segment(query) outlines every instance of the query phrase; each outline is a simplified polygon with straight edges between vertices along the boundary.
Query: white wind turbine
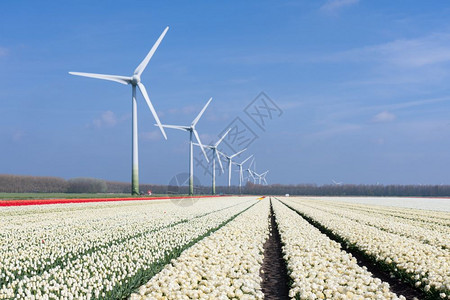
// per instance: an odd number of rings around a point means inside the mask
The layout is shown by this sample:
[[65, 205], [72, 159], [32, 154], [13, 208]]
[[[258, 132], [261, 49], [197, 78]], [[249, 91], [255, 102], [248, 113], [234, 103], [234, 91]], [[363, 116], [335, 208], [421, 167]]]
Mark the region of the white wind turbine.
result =
[[166, 27], [158, 39], [142, 62], [138, 66], [135, 70], [132, 76], [128, 76], [110, 75], [89, 73], [73, 72], [69, 72], [69, 74], [74, 75], [87, 77], [106, 80], [113, 81], [126, 85], [131, 84], [132, 88], [132, 190], [132, 194], [139, 194], [138, 146], [137, 117], [136, 86], [138, 87], [159, 127], [165, 139], [167, 139], [167, 137], [156, 112], [150, 100], [145, 87], [141, 82], [141, 75], [170, 27]]
[[254, 175], [252, 169], [251, 171], [251, 166], [252, 166], [255, 159], [253, 158], [249, 166], [246, 170], [249, 174], [248, 181], [250, 181], [250, 176], [253, 180], [253, 183], [256, 183], [256, 179]]
[[208, 106], [212, 100], [211, 97], [206, 104], [197, 116], [192, 122], [190, 126], [170, 125], [161, 125], [155, 124], [155, 126], [161, 126], [165, 128], [169, 128], [176, 129], [189, 132], [190, 133], [189, 154], [189, 195], [193, 195], [194, 191], [193, 184], [193, 135], [194, 135], [208, 163], [209, 160], [204, 149], [204, 147], [201, 142], [198, 133], [195, 128], [197, 123]]
[[262, 181], [263, 175], [265, 173], [259, 174], [254, 171], [253, 172], [253, 173], [255, 177], [255, 178], [259, 178], [256, 180], [258, 180], [258, 184], [261, 184], [261, 179]]
[[244, 149], [230, 156], [227, 155], [219, 151], [218, 152], [226, 158], [228, 162], [228, 187], [231, 187], [231, 173], [232, 163], [232, 159], [237, 156], [243, 152], [247, 150], [247, 148]]
[[242, 169], [243, 164], [249, 160], [254, 155], [250, 155], [250, 156], [240, 163], [233, 162], [233, 164], [237, 165], [239, 168], [239, 188], [241, 194], [242, 183], [244, 180], [243, 171], [243, 167]]
[[266, 185], [268, 184], [266, 180], [266, 175], [268, 174], [269, 170], [266, 171], [260, 175], [260, 183], [261, 185], [261, 180], [263, 180]]
[[[223, 174], [224, 172], [224, 171], [222, 163], [220, 158], [218, 154], [218, 150], [217, 149], [219, 145], [229, 132], [231, 129], [230, 127], [224, 134], [214, 145], [202, 145], [205, 147], [211, 149], [212, 153], [212, 194], [215, 195], [215, 168], [216, 170], [215, 163], [216, 158], [219, 162], [220, 167], [222, 171]], [[200, 144], [196, 143], [193, 144], [200, 147]]]

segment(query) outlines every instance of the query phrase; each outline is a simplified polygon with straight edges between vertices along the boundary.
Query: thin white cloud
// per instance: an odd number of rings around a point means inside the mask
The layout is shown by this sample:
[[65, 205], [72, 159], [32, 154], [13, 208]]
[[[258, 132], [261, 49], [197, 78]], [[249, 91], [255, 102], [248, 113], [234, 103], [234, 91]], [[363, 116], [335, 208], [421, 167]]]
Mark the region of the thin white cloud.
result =
[[[427, 67], [434, 74], [441, 75], [447, 73], [440, 71], [442, 63], [450, 63], [450, 32], [434, 32], [425, 36], [409, 39], [401, 38], [383, 43], [355, 48], [334, 53], [315, 54], [286, 52], [282, 53], [263, 53], [245, 56], [226, 57], [223, 62], [230, 63], [253, 65], [282, 64], [329, 63], [345, 63], [349, 62], [360, 63], [364, 62], [373, 64], [378, 71], [384, 68], [385, 73], [392, 73], [395, 77], [400, 72], [408, 71], [406, 74], [402, 74], [401, 78], [409, 74], [411, 69], [422, 70]], [[428, 73], [426, 77], [431, 77]]]
[[18, 142], [22, 140], [25, 136], [25, 132], [22, 130], [17, 130], [12, 133], [12, 139], [14, 142]]
[[387, 111], [383, 111], [383, 112], [377, 114], [372, 118], [372, 122], [378, 123], [382, 123], [394, 121], [396, 118], [396, 116], [394, 114]]
[[104, 111], [99, 118], [95, 119], [92, 121], [92, 125], [96, 128], [108, 128], [113, 127], [117, 124], [118, 120], [114, 112], [110, 111]]
[[437, 103], [450, 101], [450, 97], [438, 97], [440, 98], [435, 98], [419, 100], [410, 101], [401, 103], [393, 104], [387, 106], [391, 109], [404, 109], [419, 106], [425, 105], [429, 105]]
[[384, 145], [385, 143], [385, 139], [383, 138], [377, 138], [375, 139], [370, 140], [375, 144], [378, 145]]
[[8, 50], [6, 48], [2, 47], [0, 47], [0, 57], [5, 56], [8, 54]]
[[318, 59], [318, 61], [326, 61], [341, 62], [352, 61], [356, 62], [367, 61], [374, 61], [387, 63], [399, 67], [416, 68], [448, 62], [450, 62], [450, 33], [434, 33], [427, 36], [413, 39], [399, 39], [386, 43], [358, 48], [326, 56]]
[[215, 143], [218, 139], [216, 135], [209, 134], [205, 133], [201, 134], [200, 133], [200, 138], [203, 144], [211, 144]]
[[230, 114], [225, 112], [226, 113], [222, 113], [218, 114], [214, 112], [210, 112], [203, 117], [206, 118], [206, 120], [216, 122], [220, 122], [230, 120]]
[[176, 114], [191, 115], [195, 113], [195, 112], [199, 113], [201, 109], [199, 109], [195, 106], [193, 105], [190, 105], [179, 108], [172, 108], [168, 110], [168, 113], [171, 114]]
[[160, 140], [162, 137], [162, 132], [161, 134], [160, 130], [153, 130], [155, 131], [142, 132], [140, 135], [141, 139], [148, 141], [153, 141]]
[[336, 110], [331, 116], [336, 119], [348, 118], [350, 116], [359, 115], [370, 112], [383, 111], [395, 111], [408, 109], [413, 108], [419, 106], [425, 106], [425, 108], [432, 105], [450, 101], [450, 97], [442, 97], [438, 98], [434, 98], [418, 100], [403, 102], [392, 104], [386, 104], [367, 106], [363, 106], [353, 105], [351, 109], [341, 110]]
[[448, 120], [446, 119], [441, 120], [437, 119], [431, 120], [411, 120], [403, 122], [397, 124], [397, 131], [407, 138], [412, 141], [418, 141], [422, 142], [434, 140], [435, 141], [439, 141], [440, 145], [443, 145], [444, 141], [448, 141], [448, 138], [450, 135]]
[[299, 101], [291, 101], [281, 102], [279, 103], [279, 107], [283, 110], [293, 109], [298, 108], [306, 105], [305, 104], [303, 101], [297, 100]]
[[330, 124], [329, 123], [328, 128], [308, 134], [305, 136], [314, 139], [323, 139], [328, 138], [333, 136], [337, 136], [349, 133], [352, 133], [361, 130], [362, 126], [357, 124]]
[[321, 12], [322, 11], [329, 12], [334, 12], [344, 7], [354, 5], [358, 3], [360, 1], [358, 0], [328, 0], [325, 4], [320, 7]]
[[256, 77], [250, 77], [248, 78], [234, 78], [227, 80], [227, 82], [228, 84], [237, 85], [247, 84], [256, 80]]

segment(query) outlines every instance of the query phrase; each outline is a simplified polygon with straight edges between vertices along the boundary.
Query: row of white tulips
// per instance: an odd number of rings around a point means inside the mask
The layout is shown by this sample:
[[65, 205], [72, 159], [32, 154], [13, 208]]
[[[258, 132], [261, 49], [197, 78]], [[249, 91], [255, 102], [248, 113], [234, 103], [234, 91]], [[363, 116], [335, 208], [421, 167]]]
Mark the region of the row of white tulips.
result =
[[[342, 208], [357, 212], [368, 213], [368, 214], [382, 218], [388, 218], [402, 223], [420, 227], [430, 230], [450, 234], [450, 213], [446, 212], [442, 212], [438, 215], [436, 211], [420, 211], [420, 214], [416, 214], [415, 211], [411, 211], [412, 209], [397, 208], [396, 212], [388, 210], [383, 209], [379, 209], [379, 206], [375, 207], [355, 207], [343, 206]], [[448, 217], [449, 219], [445, 218]]]
[[319, 223], [323, 226], [337, 235], [349, 245], [355, 247], [380, 263], [390, 267], [391, 271], [402, 277], [405, 277], [417, 287], [430, 294], [445, 299], [450, 297], [450, 254], [448, 250], [420, 242], [419, 240], [395, 234], [331, 213], [312, 207], [310, 201], [305, 205], [304, 200], [298, 199], [290, 199], [285, 202], [298, 211]]
[[[389, 284], [373, 277], [371, 273], [358, 265], [355, 258], [341, 249], [340, 245], [327, 237], [292, 210], [288, 208], [277, 200], [272, 200], [276, 221], [283, 245], [283, 253], [286, 261], [289, 274], [293, 282], [289, 294], [291, 298], [308, 299], [399, 299], [394, 293], [390, 292]], [[400, 299], [406, 299], [401, 295]]]
[[[228, 207], [232, 201], [228, 198], [213, 199], [214, 204], [204, 210], [199, 205], [195, 205], [201, 216], [153, 231], [145, 232], [145, 234], [134, 234], [142, 232], [140, 228], [132, 226], [126, 229], [136, 231], [126, 235], [132, 237], [119, 242], [78, 256], [74, 255], [71, 259], [52, 267], [37, 275], [29, 275], [15, 279], [6, 278], [9, 283], [0, 288], [0, 299], [90, 299], [97, 298], [110, 299], [115, 298], [119, 295], [123, 297], [120, 291], [131, 287], [143, 276], [150, 274], [158, 263], [192, 241], [218, 226], [231, 217], [237, 214], [255, 202], [248, 199], [237, 199], [238, 204], [226, 209], [216, 211], [218, 207]], [[155, 211], [155, 206], [146, 207], [144, 203], [133, 206], [136, 211]], [[119, 206], [115, 212], [132, 223], [131, 215], [121, 214], [124, 206]], [[112, 230], [118, 230], [114, 223], [117, 219], [106, 216]], [[178, 209], [169, 202], [164, 204], [167, 210]], [[147, 220], [149, 224], [148, 228], [152, 228], [152, 220], [148, 215]], [[68, 249], [73, 245], [68, 241], [69, 245], [59, 245], [63, 248]], [[65, 226], [69, 232], [72, 224], [68, 222]], [[164, 212], [159, 211], [160, 215], [167, 216]], [[38, 258], [40, 252], [32, 254]], [[211, 207], [215, 208], [216, 212], [211, 212]], [[23, 268], [31, 268], [26, 264]], [[98, 214], [98, 221], [102, 216]], [[61, 221], [54, 220], [55, 224]], [[148, 225], [141, 223], [143, 227]], [[114, 214], [114, 210], [110, 213]]]
[[268, 222], [269, 208], [269, 199], [264, 199], [213, 234], [183, 252], [178, 259], [174, 260], [159, 273], [144, 285], [139, 288], [137, 293], [131, 295], [130, 300], [143, 299], [262, 299], [260, 270], [263, 259], [263, 245], [269, 234]]
[[69, 204], [65, 206], [55, 205], [61, 209], [55, 209], [54, 205], [34, 206], [35, 210], [29, 207], [10, 208], [0, 211], [0, 251], [1, 255], [0, 264], [0, 286], [19, 277], [36, 275], [63, 261], [70, 260], [84, 253], [129, 239], [135, 236], [213, 211], [239, 203], [235, 198], [227, 201], [211, 201], [201, 200], [193, 206], [187, 207], [174, 206], [170, 201], [151, 202], [147, 201], [134, 202], [102, 203]]
[[403, 219], [393, 218], [388, 215], [382, 215], [358, 210], [356, 211], [350, 208], [343, 208], [340, 206], [335, 205], [335, 203], [327, 201], [307, 200], [303, 200], [302, 204], [317, 208], [323, 211], [367, 225], [375, 227], [386, 231], [392, 233], [418, 240], [421, 242], [450, 250], [450, 235], [445, 235], [442, 231], [448, 229], [450, 234], [450, 227], [444, 226], [445, 225], [439, 226], [435, 223], [431, 224], [431, 229], [427, 226], [423, 227], [421, 222], [408, 221]]
[[[402, 207], [385, 206], [391, 203], [395, 203], [395, 201], [407, 201], [407, 198], [399, 200], [399, 198], [378, 198], [379, 205], [375, 205], [351, 203], [340, 201], [333, 201], [333, 198], [324, 197], [316, 198], [312, 197], [308, 199], [314, 200], [325, 201], [334, 205], [353, 210], [366, 211], [371, 213], [380, 214], [384, 216], [388, 215], [390, 216], [422, 223], [434, 223], [447, 226], [450, 225], [450, 215], [448, 211], [427, 210]], [[428, 201], [427, 199], [423, 199], [424, 203]]]

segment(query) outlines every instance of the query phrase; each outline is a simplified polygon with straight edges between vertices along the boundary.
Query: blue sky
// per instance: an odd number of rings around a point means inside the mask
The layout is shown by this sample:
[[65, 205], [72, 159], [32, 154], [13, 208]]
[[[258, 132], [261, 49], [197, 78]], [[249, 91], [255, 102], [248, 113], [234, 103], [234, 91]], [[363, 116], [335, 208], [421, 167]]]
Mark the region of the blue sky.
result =
[[[210, 97], [214, 99], [197, 126], [204, 143], [212, 142], [237, 117], [249, 128], [256, 138], [238, 161], [255, 154], [257, 171], [271, 170], [266, 179], [271, 183], [306, 183], [329, 184], [334, 180], [346, 183], [383, 184], [449, 184], [450, 141], [450, 4], [446, 1], [399, 1], [326, 0], [322, 1], [259, 1], [193, 2], [135, 1], [125, 4], [118, 1], [3, 1], [0, 6], [0, 173], [72, 177], [93, 177], [129, 182], [131, 175], [131, 88], [113, 82], [70, 76], [68, 71], [131, 75], [166, 26], [171, 27], [141, 78], [163, 123], [188, 125]], [[188, 134], [167, 130], [168, 140], [162, 138], [142, 97], [138, 94], [140, 177], [142, 183], [168, 183], [172, 176], [188, 170]], [[246, 107], [263, 91], [281, 110], [261, 128], [245, 113]], [[204, 185], [209, 183], [209, 178], [198, 165], [194, 171]], [[218, 184], [226, 184], [226, 176], [220, 176]], [[233, 184], [239, 178], [234, 173]]]

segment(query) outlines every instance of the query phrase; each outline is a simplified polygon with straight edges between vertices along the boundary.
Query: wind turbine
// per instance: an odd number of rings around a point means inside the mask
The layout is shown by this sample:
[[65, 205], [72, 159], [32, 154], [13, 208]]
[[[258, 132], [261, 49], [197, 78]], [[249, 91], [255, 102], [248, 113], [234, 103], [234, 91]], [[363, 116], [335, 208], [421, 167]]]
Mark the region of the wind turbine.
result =
[[218, 152], [226, 158], [228, 162], [228, 187], [231, 187], [231, 175], [232, 159], [243, 152], [246, 151], [247, 148], [244, 149], [230, 156], [227, 155], [219, 151]]
[[135, 70], [132, 76], [128, 76], [110, 75], [89, 73], [73, 72], [69, 72], [69, 74], [74, 75], [87, 77], [106, 80], [113, 81], [126, 85], [131, 84], [132, 88], [132, 192], [133, 195], [139, 194], [139, 175], [138, 152], [138, 143], [137, 120], [136, 86], [138, 87], [146, 102], [165, 139], [167, 139], [167, 137], [156, 112], [150, 100], [145, 87], [141, 82], [141, 75], [170, 27], [166, 27], [158, 39], [142, 62], [138, 66]]
[[263, 173], [261, 175], [260, 179], [262, 179], [266, 185], [268, 184], [266, 180], [266, 175], [268, 174], [269, 170], [268, 170]]
[[338, 185], [342, 185], [342, 182], [336, 182], [333, 178], [332, 180], [333, 184]]
[[250, 181], [250, 176], [253, 180], [253, 183], [256, 183], [256, 179], [254, 175], [252, 169], [251, 171], [251, 167], [255, 159], [253, 158], [249, 166], [246, 170], [249, 174], [248, 181]]
[[[194, 191], [193, 184], [193, 135], [194, 135], [208, 163], [209, 160], [204, 149], [204, 147], [201, 142], [198, 133], [195, 128], [196, 125], [209, 104], [213, 100], [210, 98], [206, 104], [197, 116], [192, 122], [190, 126], [170, 125], [161, 125], [162, 127], [176, 129], [189, 132], [190, 133], [189, 154], [189, 195], [193, 195]], [[155, 126], [159, 126], [157, 123]]]
[[[230, 127], [224, 134], [214, 145], [205, 145], [203, 146], [212, 150], [212, 195], [215, 195], [215, 169], [215, 163], [216, 157], [219, 162], [220, 167], [222, 171], [223, 174], [224, 172], [224, 171], [222, 163], [220, 158], [218, 154], [218, 150], [217, 149], [219, 145], [229, 132], [231, 129]], [[200, 147], [200, 144], [196, 143], [193, 144]]]
[[244, 163], [248, 161], [254, 155], [250, 155], [249, 157], [240, 163], [233, 162], [233, 164], [237, 165], [239, 168], [239, 188], [241, 194], [242, 183], [244, 179], [243, 175], [243, 171], [242, 167]]
[[263, 175], [265, 173], [259, 174], [253, 171], [253, 174], [256, 175], [254, 176], [258, 178], [258, 184], [261, 184], [261, 179], [262, 181]]

